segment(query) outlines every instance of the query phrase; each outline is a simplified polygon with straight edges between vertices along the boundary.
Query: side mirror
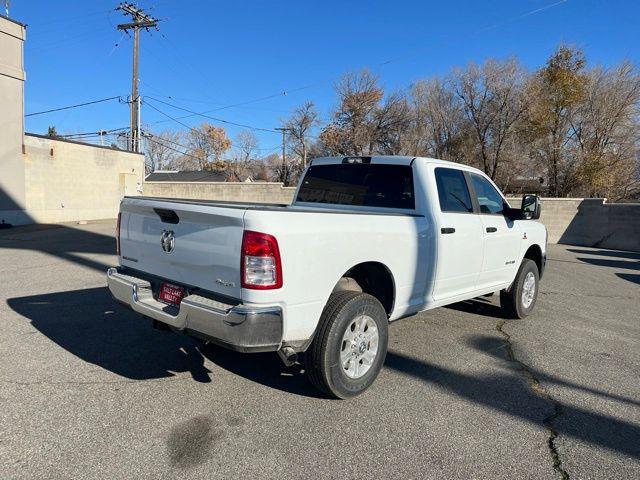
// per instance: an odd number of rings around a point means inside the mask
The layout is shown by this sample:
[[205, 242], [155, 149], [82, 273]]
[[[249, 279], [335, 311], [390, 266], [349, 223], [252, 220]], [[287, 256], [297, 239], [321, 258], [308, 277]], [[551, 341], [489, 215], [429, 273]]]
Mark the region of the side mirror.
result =
[[526, 220], [536, 220], [540, 218], [541, 210], [541, 205], [540, 198], [536, 195], [525, 194], [522, 199], [521, 212], [522, 218]]

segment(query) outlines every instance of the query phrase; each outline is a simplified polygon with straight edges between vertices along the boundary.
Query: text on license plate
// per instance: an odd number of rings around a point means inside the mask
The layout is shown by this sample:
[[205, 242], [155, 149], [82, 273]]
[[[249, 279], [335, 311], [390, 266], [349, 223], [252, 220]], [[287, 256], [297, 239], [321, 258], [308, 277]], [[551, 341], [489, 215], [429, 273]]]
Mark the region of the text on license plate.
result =
[[184, 288], [179, 286], [174, 285], [167, 283], [162, 283], [160, 287], [158, 298], [162, 302], [178, 306], [184, 296]]

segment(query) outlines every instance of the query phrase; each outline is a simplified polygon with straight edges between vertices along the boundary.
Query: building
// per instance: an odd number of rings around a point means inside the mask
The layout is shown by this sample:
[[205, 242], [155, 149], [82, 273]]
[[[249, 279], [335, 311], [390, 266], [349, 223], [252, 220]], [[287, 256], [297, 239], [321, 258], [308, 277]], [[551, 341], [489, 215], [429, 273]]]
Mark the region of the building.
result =
[[25, 25], [0, 15], [0, 223], [18, 225], [32, 223], [49, 223], [107, 218], [115, 218], [123, 195], [141, 194], [144, 170], [144, 155], [127, 151], [52, 138], [24, 132], [24, 83], [26, 78], [24, 66], [23, 48], [26, 34]]
[[0, 222], [11, 223], [24, 223], [25, 218], [23, 214], [26, 206], [26, 201], [23, 160], [22, 153], [24, 122], [24, 86], [25, 76], [23, 56], [23, 47], [26, 31], [24, 25], [0, 15]]

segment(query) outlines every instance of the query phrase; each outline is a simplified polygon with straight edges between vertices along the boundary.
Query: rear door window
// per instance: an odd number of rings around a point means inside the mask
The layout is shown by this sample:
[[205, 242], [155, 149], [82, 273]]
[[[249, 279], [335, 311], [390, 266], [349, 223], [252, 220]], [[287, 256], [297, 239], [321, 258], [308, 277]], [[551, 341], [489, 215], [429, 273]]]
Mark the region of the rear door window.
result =
[[435, 169], [435, 175], [438, 192], [440, 207], [442, 212], [472, 213], [473, 209], [471, 198], [463, 172], [461, 170], [450, 168], [442, 168], [440, 167]]
[[332, 164], [313, 166], [309, 167], [300, 187], [296, 200], [299, 202], [404, 209], [414, 209], [415, 205], [412, 167], [408, 165], [370, 164]]

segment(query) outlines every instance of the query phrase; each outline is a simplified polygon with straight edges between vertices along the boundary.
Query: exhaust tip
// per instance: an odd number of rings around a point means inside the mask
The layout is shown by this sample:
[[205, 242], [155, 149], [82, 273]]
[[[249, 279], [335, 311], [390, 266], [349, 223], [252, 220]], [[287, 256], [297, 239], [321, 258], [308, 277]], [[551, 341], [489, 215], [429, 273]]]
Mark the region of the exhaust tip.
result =
[[285, 365], [285, 366], [289, 367], [295, 364], [298, 359], [298, 355], [293, 348], [289, 347], [283, 347], [282, 349], [278, 350], [278, 354]]

